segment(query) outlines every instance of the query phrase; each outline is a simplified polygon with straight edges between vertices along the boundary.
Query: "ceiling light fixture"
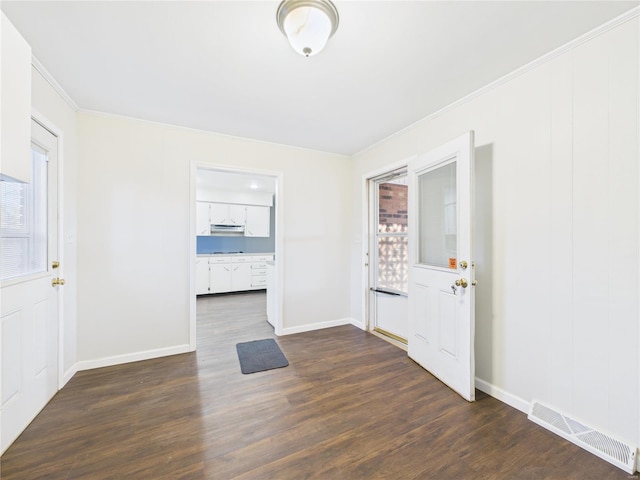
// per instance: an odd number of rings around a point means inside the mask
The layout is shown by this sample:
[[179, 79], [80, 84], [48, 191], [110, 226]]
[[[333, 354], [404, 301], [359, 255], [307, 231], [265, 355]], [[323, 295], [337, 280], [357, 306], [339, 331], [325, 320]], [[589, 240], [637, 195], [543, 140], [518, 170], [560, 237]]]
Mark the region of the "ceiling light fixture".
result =
[[279, 28], [288, 39], [294, 50], [307, 57], [315, 55], [324, 48], [329, 38], [334, 34], [337, 29], [339, 21], [338, 11], [332, 2], [328, 0], [283, 0], [280, 4], [277, 11], [277, 23]]

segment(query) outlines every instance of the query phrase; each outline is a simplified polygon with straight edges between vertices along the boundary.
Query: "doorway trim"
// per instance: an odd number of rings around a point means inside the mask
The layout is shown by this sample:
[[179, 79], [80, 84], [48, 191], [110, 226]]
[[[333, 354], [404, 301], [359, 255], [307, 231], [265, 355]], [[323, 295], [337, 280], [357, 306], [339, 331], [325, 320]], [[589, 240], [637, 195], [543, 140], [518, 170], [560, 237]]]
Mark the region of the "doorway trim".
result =
[[283, 184], [283, 173], [279, 171], [273, 171], [247, 167], [241, 167], [197, 161], [192, 161], [190, 168], [190, 199], [189, 222], [189, 351], [195, 351], [197, 342], [196, 313], [196, 283], [195, 260], [197, 252], [196, 237], [196, 191], [197, 169], [203, 169], [225, 173], [234, 173], [265, 176], [274, 178], [276, 183], [275, 196], [275, 253], [276, 285], [277, 290], [275, 298], [276, 302], [274, 328], [276, 336], [282, 335], [283, 327], [283, 308], [284, 263], [283, 232], [284, 219]]
[[[65, 278], [65, 273], [66, 265], [64, 255], [64, 193], [62, 188], [64, 176], [64, 136], [63, 131], [38, 110], [32, 107], [31, 112], [31, 119], [53, 134], [56, 137], [57, 145], [57, 240], [58, 250], [57, 259], [60, 263], [60, 269], [58, 274], [61, 278]], [[66, 335], [64, 316], [65, 288], [57, 288], [58, 302], [58, 353], [57, 386], [58, 392], [77, 372], [75, 357], [68, 372], [65, 372], [65, 353], [64, 348]]]
[[414, 154], [400, 161], [394, 162], [372, 171], [363, 174], [361, 178], [361, 197], [362, 207], [361, 211], [362, 217], [362, 252], [361, 289], [361, 308], [363, 319], [360, 328], [369, 332], [373, 332], [369, 302], [370, 272], [370, 246], [372, 242], [370, 227], [374, 213], [370, 210], [372, 206], [370, 201], [371, 197], [370, 186], [372, 180], [385, 174], [389, 174], [394, 171], [399, 169], [408, 167], [410, 161], [416, 158], [418, 154]]

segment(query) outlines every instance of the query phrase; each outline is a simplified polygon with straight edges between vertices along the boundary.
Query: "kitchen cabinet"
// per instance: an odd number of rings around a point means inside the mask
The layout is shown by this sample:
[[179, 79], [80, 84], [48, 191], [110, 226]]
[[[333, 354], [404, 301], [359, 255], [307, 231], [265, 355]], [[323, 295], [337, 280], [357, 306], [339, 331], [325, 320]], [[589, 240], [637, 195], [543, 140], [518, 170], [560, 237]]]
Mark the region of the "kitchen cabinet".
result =
[[198, 236], [202, 236], [211, 235], [211, 224], [224, 225], [245, 225], [246, 205], [226, 204], [196, 201], [196, 231]]
[[240, 225], [244, 226], [244, 236], [249, 237], [270, 237], [271, 210], [269, 206], [260, 206], [204, 202], [198, 201], [196, 204], [196, 231], [198, 236], [211, 235], [211, 225]]
[[209, 293], [209, 263], [208, 258], [204, 257], [197, 257], [196, 262], [196, 294], [200, 295]]
[[244, 291], [262, 289], [266, 289], [266, 261], [273, 259], [272, 255], [213, 255], [209, 256], [198, 256], [196, 262], [196, 294], [221, 293], [237, 291]]
[[246, 213], [245, 236], [250, 237], [270, 237], [270, 207], [262, 206], [246, 206]]
[[196, 229], [197, 235], [201, 236], [206, 235], [210, 235], [211, 226], [210, 217], [210, 203], [204, 202], [196, 202]]
[[2, 12], [0, 30], [0, 49], [1, 69], [0, 84], [0, 115], [2, 119], [2, 128], [0, 134], [0, 154], [2, 161], [0, 168], [2, 175], [21, 182], [30, 183], [31, 177], [31, 48], [6, 16]]
[[209, 293], [220, 293], [233, 291], [232, 288], [232, 267], [231, 263], [222, 263], [218, 264], [210, 264]]
[[239, 291], [250, 290], [252, 286], [251, 279], [251, 265], [248, 263], [232, 263], [231, 268], [232, 268], [231, 279], [231, 291]]
[[245, 225], [246, 209], [246, 205], [211, 203], [210, 206], [210, 224], [229, 225]]

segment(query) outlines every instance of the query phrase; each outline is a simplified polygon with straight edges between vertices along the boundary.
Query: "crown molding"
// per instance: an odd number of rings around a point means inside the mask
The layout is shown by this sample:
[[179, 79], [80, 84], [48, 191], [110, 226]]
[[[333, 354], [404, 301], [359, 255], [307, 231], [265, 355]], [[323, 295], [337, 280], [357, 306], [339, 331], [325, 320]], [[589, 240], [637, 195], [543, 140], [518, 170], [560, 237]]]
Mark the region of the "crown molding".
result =
[[62, 98], [76, 113], [79, 109], [78, 105], [75, 102], [67, 93], [63, 88], [48, 71], [36, 57], [32, 55], [32, 66], [50, 85]]
[[392, 139], [414, 129], [420, 125], [440, 116], [451, 110], [472, 100], [540, 66], [617, 27], [637, 17], [640, 17], [640, 5], [605, 23], [528, 63], [469, 94], [449, 104], [392, 134], [382, 139], [352, 155], [351, 158], [355, 158], [361, 156]]

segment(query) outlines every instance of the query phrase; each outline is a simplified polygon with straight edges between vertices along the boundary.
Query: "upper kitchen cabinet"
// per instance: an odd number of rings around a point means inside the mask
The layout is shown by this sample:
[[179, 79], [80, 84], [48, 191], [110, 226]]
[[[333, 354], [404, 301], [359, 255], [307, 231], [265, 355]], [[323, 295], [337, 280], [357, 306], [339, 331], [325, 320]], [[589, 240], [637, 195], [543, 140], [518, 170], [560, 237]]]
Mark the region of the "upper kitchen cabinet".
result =
[[250, 237], [270, 237], [270, 207], [262, 206], [246, 206], [246, 213], [245, 236]]
[[4, 14], [2, 12], [0, 28], [0, 109], [1, 113], [0, 172], [3, 178], [29, 183], [31, 175], [30, 148], [31, 100], [31, 48]]
[[211, 230], [210, 209], [210, 203], [206, 202], [196, 202], [196, 227], [197, 235], [201, 236], [204, 235], [210, 235]]
[[211, 223], [219, 225], [245, 225], [246, 209], [245, 205], [216, 203], [211, 203]]

